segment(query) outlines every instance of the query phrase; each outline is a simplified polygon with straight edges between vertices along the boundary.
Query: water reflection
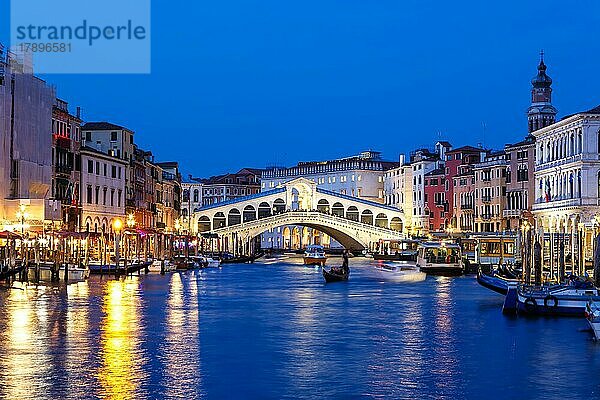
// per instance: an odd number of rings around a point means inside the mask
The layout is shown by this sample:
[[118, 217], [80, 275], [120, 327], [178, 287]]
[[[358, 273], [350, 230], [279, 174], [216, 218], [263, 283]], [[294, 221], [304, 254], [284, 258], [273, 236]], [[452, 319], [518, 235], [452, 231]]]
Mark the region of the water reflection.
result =
[[30, 379], [29, 377], [36, 376], [40, 373], [46, 373], [47, 353], [37, 346], [43, 343], [36, 343], [36, 304], [34, 300], [35, 292], [29, 292], [25, 285], [16, 284], [15, 289], [11, 289], [6, 300], [6, 306], [9, 311], [2, 327], [2, 333], [0, 367], [5, 372], [3, 377], [2, 392], [4, 398], [27, 398], [36, 391], [42, 389], [39, 379]]
[[165, 371], [163, 382], [166, 398], [178, 398], [191, 399], [200, 397], [201, 376], [200, 367], [199, 338], [198, 285], [202, 285], [201, 274], [185, 274], [175, 273], [171, 277], [167, 302], [166, 325], [166, 331], [162, 353], [162, 357]]
[[100, 383], [102, 396], [108, 399], [133, 399], [139, 397], [140, 384], [146, 376], [144, 369], [144, 355], [140, 348], [140, 340], [143, 334], [140, 322], [140, 301], [138, 293], [138, 283], [136, 278], [124, 280], [113, 280], [106, 283], [102, 307], [104, 314], [101, 324], [101, 366], [98, 372], [98, 379]]

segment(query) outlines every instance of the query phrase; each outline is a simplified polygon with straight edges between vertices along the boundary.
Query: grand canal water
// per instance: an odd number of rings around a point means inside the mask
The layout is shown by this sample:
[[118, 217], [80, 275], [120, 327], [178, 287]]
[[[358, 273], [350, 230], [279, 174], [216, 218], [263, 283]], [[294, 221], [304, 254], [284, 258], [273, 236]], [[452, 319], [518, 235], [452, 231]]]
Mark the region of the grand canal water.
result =
[[397, 398], [442, 399], [446, 398], [491, 399], [600, 399], [600, 344], [594, 343], [583, 319], [507, 318], [501, 314], [502, 297], [479, 286], [473, 277], [433, 278], [414, 284], [386, 283], [370, 275], [368, 261], [353, 259], [351, 281], [325, 285], [319, 272], [291, 262], [269, 265], [229, 265], [221, 269], [176, 273], [168, 276], [152, 275], [116, 280], [93, 278], [84, 283], [53, 287], [18, 286], [0, 291], [0, 398], [80, 399], [95, 398], [130, 399], [153, 398]]

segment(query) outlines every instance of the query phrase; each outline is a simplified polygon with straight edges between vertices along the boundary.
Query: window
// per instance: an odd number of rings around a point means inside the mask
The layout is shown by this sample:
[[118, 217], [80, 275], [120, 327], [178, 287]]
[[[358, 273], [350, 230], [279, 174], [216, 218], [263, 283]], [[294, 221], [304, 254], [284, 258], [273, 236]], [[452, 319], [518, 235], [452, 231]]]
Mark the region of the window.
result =
[[118, 167], [118, 179], [121, 179], [121, 167]]
[[193, 193], [193, 202], [198, 202], [199, 200], [199, 193], [198, 189], [195, 189]]
[[105, 162], [103, 165], [103, 176], [105, 176], [106, 178], [107, 174], [107, 165]]
[[100, 175], [100, 164], [97, 160], [96, 165], [96, 175]]
[[105, 186], [103, 189], [103, 205], [106, 205], [107, 197], [107, 189]]
[[117, 176], [117, 167], [114, 165], [112, 165], [111, 170], [111, 174], [112, 178], [116, 178]]
[[117, 133], [116, 131], [112, 131], [111, 134], [111, 140], [112, 142], [116, 142], [117, 140]]
[[121, 207], [121, 205], [122, 191], [120, 190], [118, 190], [118, 207]]
[[89, 185], [87, 187], [87, 196], [86, 200], [88, 204], [91, 204], [92, 202], [92, 187], [93, 186]]
[[94, 164], [92, 160], [88, 160], [88, 173], [93, 173], [94, 171]]
[[116, 190], [112, 189], [111, 190], [110, 205], [113, 206], [114, 206], [114, 197], [115, 191]]
[[95, 204], [99, 204], [99, 192], [100, 188], [101, 187], [97, 186], [95, 188]]
[[90, 141], [92, 140], [91, 137], [91, 133], [92, 132], [88, 131], [86, 132], [85, 133], [85, 139], [86, 141]]

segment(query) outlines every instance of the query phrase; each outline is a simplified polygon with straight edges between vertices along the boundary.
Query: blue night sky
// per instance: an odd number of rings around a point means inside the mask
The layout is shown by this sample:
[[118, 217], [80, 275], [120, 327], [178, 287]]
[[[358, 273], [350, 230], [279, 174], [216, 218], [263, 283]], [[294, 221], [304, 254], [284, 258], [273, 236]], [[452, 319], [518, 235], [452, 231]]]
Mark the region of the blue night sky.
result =
[[[600, 1], [517, 1], [489, 2], [477, 1], [305, 0], [301, 2], [222, 0], [214, 1], [154, 0], [152, 6], [152, 75], [57, 75], [43, 76], [73, 108], [82, 106], [85, 120], [106, 120], [135, 129], [137, 144], [153, 151], [158, 161], [178, 160], [184, 173], [205, 176], [236, 170], [243, 166], [262, 167], [273, 163], [291, 165], [300, 160], [326, 159], [354, 154], [364, 149], [381, 150], [389, 160], [418, 146], [431, 146], [440, 136], [456, 146], [481, 143], [496, 148], [520, 140], [527, 133], [525, 111], [529, 103], [530, 80], [535, 74], [541, 48], [545, 50], [548, 73], [554, 80], [554, 103], [561, 116], [600, 105], [600, 39]], [[0, 40], [7, 43], [8, 28], [4, 22], [0, 27]], [[7, 0], [1, 0], [0, 15], [8, 15]]]

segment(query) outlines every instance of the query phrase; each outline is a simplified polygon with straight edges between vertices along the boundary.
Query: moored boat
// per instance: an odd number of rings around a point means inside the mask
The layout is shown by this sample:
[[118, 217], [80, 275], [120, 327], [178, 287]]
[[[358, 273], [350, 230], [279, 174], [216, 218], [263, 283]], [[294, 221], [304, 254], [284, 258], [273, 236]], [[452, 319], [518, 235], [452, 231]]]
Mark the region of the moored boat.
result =
[[511, 282], [518, 283], [517, 279], [508, 278], [499, 274], [493, 269], [489, 274], [484, 273], [480, 267], [477, 276], [477, 280], [479, 284], [493, 291], [503, 295], [506, 295], [508, 291], [508, 287]]
[[328, 272], [325, 268], [322, 268], [322, 273], [326, 283], [336, 282], [343, 281], [347, 281], [349, 277], [350, 271], [349, 273], [349, 269], [344, 272], [339, 268], [333, 267], [335, 268], [331, 268]]
[[164, 267], [164, 272], [171, 272], [175, 270], [175, 266], [174, 265], [171, 261], [167, 259], [163, 260], [157, 259], [158, 260], [154, 260], [149, 268], [149, 272], [153, 272], [158, 273], [162, 272]]
[[586, 309], [585, 314], [587, 320], [594, 334], [595, 339], [598, 340], [600, 339], [600, 303], [595, 302], [590, 300], [586, 305]]
[[381, 241], [379, 246], [379, 252], [373, 253], [372, 255], [374, 260], [389, 261], [416, 261], [417, 253], [418, 241], [406, 239], [404, 240], [395, 240]]
[[419, 270], [419, 268], [413, 265], [405, 264], [390, 264], [382, 263], [374, 266], [374, 268], [377, 273], [378, 277], [388, 281], [399, 282], [418, 282], [426, 280], [426, 273]]
[[418, 245], [417, 265], [422, 272], [433, 275], [455, 276], [463, 274], [464, 270], [460, 246], [454, 243], [438, 242], [423, 242]]
[[86, 266], [69, 263], [70, 264], [63, 263], [58, 266], [58, 271], [55, 270], [56, 266], [51, 262], [43, 262], [43, 261], [36, 264], [32, 264], [28, 266], [27, 277], [29, 281], [51, 282], [53, 277], [53, 273], [58, 274], [54, 277], [61, 281], [65, 280], [69, 282], [83, 281], [89, 278], [90, 272], [89, 268]]
[[524, 314], [551, 315], [585, 316], [585, 314], [588, 302], [600, 302], [600, 294], [598, 289], [588, 282], [576, 282], [564, 285], [544, 286], [520, 285], [517, 288], [517, 311]]
[[327, 259], [323, 246], [317, 245], [309, 245], [306, 249], [303, 258], [305, 265], [319, 265], [324, 266]]

